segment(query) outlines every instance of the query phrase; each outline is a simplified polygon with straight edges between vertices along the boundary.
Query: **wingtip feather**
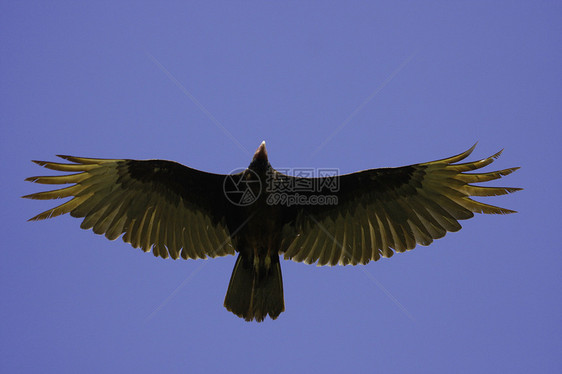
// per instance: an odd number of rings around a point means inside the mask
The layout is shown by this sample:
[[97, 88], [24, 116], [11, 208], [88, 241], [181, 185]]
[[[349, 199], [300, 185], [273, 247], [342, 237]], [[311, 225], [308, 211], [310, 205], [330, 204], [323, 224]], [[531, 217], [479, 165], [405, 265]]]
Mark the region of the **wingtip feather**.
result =
[[502, 153], [503, 153], [504, 149], [503, 147], [501, 150], [494, 154], [495, 155], [490, 156], [490, 158], [494, 158], [495, 159], [499, 158]]
[[106, 162], [110, 162], [119, 161], [115, 159], [95, 158], [90, 158], [73, 156], [65, 155], [56, 155], [57, 157], [79, 164], [98, 164]]
[[43, 166], [49, 162], [46, 161], [36, 160], [32, 160], [30, 161], [38, 165]]
[[76, 157], [68, 155], [63, 155], [57, 154], [56, 157], [58, 157], [68, 161], [79, 163], [77, 162], [79, 161], [75, 161]]
[[468, 157], [474, 150], [478, 142], [477, 142], [464, 152], [453, 156], [438, 160], [426, 163], [425, 164], [443, 163], [447, 163], [449, 164], [453, 163], [458, 162]]

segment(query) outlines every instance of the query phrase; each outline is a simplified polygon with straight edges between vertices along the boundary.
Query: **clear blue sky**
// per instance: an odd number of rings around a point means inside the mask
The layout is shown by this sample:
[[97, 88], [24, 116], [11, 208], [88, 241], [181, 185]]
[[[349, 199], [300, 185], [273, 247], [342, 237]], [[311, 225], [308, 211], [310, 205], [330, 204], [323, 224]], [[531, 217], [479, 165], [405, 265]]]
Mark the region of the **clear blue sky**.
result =
[[[136, 2], [3, 2], [0, 6], [0, 78], [2, 205], [0, 280], [0, 371], [8, 373], [190, 372], [338, 373], [473, 372], [562, 372], [561, 221], [560, 177], [562, 108], [562, 4], [554, 1], [378, 2], [264, 1]], [[506, 149], [493, 168], [523, 167], [497, 184], [526, 188], [520, 193], [486, 200], [521, 212], [510, 216], [481, 216], [463, 223], [463, 229], [428, 246], [363, 266], [324, 268], [283, 261], [286, 310], [276, 321], [246, 323], [222, 307], [235, 256], [205, 261], [164, 260], [79, 229], [80, 221], [67, 216], [37, 223], [25, 221], [54, 203], [18, 198], [46, 187], [23, 182], [25, 177], [47, 173], [28, 160], [54, 158], [55, 153], [90, 157], [171, 159], [202, 170], [220, 173], [247, 166], [253, 151], [265, 139], [273, 167], [336, 167], [343, 173], [384, 166], [398, 166], [437, 159], [461, 152], [479, 140], [473, 160]]]

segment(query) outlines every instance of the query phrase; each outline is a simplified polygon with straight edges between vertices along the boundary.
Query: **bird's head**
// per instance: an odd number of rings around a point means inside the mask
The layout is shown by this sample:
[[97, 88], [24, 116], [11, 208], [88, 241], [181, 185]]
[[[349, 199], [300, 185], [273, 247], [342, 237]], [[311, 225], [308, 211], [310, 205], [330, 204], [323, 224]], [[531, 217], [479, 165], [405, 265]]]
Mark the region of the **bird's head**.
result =
[[265, 140], [260, 145], [256, 151], [248, 168], [256, 173], [261, 176], [265, 175], [266, 172], [270, 166], [268, 160], [267, 149], [266, 151]]

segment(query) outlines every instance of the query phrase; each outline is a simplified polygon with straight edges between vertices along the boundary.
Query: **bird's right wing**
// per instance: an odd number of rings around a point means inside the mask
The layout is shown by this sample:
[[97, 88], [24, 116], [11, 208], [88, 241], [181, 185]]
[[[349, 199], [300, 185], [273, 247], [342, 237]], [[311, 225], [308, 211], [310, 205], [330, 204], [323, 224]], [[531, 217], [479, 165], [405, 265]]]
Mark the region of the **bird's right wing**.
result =
[[27, 181], [45, 184], [74, 184], [65, 188], [31, 194], [23, 197], [34, 199], [55, 199], [73, 197], [68, 201], [29, 220], [40, 220], [68, 213], [73, 217], [84, 218], [80, 228], [91, 229], [97, 234], [104, 234], [108, 239], [113, 240], [124, 234], [122, 238], [136, 248], [141, 247], [146, 253], [152, 249], [155, 256], [189, 259], [222, 256], [235, 253], [225, 219], [227, 204], [223, 190], [224, 175], [202, 172], [171, 161], [157, 160], [142, 160], [97, 159], [66, 156], [58, 156], [73, 163], [61, 163], [38, 161], [34, 162], [49, 169], [66, 172], [78, 172], [65, 175], [29, 177]]

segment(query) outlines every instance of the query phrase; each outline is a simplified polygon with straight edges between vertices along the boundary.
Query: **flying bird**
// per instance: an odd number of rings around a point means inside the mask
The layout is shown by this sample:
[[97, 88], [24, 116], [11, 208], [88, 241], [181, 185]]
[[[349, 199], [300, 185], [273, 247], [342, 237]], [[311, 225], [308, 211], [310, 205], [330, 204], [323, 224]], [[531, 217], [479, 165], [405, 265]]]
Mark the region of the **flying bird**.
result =
[[514, 172], [518, 167], [496, 171], [471, 173], [492, 163], [502, 152], [475, 162], [458, 163], [471, 154], [476, 145], [461, 154], [444, 159], [401, 167], [372, 169], [349, 174], [307, 177], [283, 174], [270, 167], [265, 142], [261, 142], [248, 168], [229, 175], [207, 173], [170, 161], [158, 160], [103, 159], [66, 156], [57, 156], [71, 163], [32, 161], [43, 167], [72, 174], [30, 177], [25, 180], [43, 184], [72, 184], [68, 187], [22, 196], [33, 199], [73, 198], [60, 205], [37, 215], [29, 220], [40, 220], [66, 214], [83, 219], [80, 227], [114, 240], [121, 236], [124, 242], [163, 258], [201, 259], [238, 253], [224, 302], [226, 309], [248, 321], [263, 321], [266, 316], [275, 319], [285, 310], [280, 258], [317, 265], [352, 265], [363, 264], [412, 249], [418, 244], [426, 246], [449, 232], [458, 231], [461, 227], [458, 221], [473, 217], [474, 213], [507, 214], [514, 211], [472, 200], [470, 196], [494, 196], [515, 192], [521, 188], [476, 186], [471, 183], [495, 180]]

